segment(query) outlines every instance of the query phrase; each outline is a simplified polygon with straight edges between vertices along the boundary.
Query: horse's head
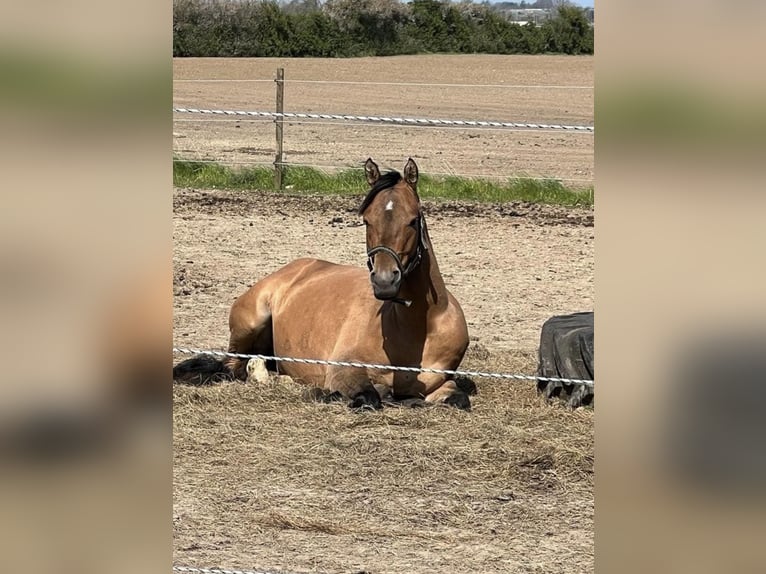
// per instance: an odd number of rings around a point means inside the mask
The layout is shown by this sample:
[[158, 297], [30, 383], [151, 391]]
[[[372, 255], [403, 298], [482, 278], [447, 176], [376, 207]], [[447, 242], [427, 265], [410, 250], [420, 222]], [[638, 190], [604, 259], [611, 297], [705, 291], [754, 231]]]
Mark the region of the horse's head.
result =
[[417, 193], [418, 169], [411, 157], [405, 166], [403, 176], [395, 170], [381, 176], [378, 166], [369, 158], [365, 164], [366, 178], [371, 187], [359, 210], [363, 217], [366, 229], [368, 264], [373, 291], [376, 298], [382, 300], [396, 299], [403, 281], [419, 264], [427, 247], [423, 220]]

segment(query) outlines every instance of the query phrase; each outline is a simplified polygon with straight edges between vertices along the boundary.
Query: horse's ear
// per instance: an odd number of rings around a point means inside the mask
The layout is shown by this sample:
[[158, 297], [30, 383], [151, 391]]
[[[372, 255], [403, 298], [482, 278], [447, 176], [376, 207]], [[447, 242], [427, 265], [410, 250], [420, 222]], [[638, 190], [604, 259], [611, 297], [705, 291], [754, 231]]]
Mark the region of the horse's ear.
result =
[[366, 161], [364, 166], [366, 178], [369, 185], [372, 186], [377, 182], [380, 177], [380, 171], [377, 164], [369, 157]]
[[404, 179], [414, 188], [416, 187], [418, 179], [418, 168], [415, 162], [412, 158], [409, 158], [405, 166], [404, 171]]

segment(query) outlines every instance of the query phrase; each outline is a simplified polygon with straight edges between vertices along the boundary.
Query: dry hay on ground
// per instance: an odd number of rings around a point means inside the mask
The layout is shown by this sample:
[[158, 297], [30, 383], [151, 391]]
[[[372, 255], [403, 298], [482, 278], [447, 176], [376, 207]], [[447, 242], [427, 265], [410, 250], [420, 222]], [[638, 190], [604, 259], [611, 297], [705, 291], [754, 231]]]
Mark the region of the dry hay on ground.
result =
[[[259, 386], [232, 383], [206, 389], [178, 388], [175, 393], [176, 499], [174, 514], [177, 563], [324, 572], [582, 572], [592, 570], [593, 411], [571, 411], [542, 403], [529, 385], [482, 381], [470, 414], [450, 408], [410, 409], [387, 408], [375, 413], [353, 413], [341, 404], [304, 403], [300, 384], [269, 383]], [[493, 368], [516, 370], [530, 368], [531, 356], [492, 363]]]

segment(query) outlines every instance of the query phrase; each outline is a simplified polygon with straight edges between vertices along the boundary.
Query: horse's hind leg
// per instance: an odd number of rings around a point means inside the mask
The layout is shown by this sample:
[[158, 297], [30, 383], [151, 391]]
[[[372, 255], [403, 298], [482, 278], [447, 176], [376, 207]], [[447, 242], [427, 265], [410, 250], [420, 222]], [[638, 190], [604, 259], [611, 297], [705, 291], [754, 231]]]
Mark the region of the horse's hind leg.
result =
[[[273, 355], [273, 334], [271, 313], [263, 295], [257, 292], [258, 286], [254, 286], [234, 303], [229, 316], [230, 337], [228, 351], [231, 353]], [[245, 358], [226, 357], [224, 364], [236, 379], [247, 380], [247, 364], [249, 359]]]

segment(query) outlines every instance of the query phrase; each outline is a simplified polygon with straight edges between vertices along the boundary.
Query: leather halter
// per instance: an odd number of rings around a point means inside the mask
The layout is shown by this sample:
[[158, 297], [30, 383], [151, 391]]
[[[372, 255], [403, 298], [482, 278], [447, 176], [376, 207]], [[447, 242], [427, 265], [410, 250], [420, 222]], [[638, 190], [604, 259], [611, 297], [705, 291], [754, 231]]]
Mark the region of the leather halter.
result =
[[424, 222], [424, 218], [421, 212], [417, 220], [418, 232], [418, 241], [414, 253], [410, 255], [408, 263], [406, 267], [404, 267], [400, 257], [395, 251], [386, 246], [380, 245], [372, 248], [367, 251], [367, 265], [370, 272], [372, 272], [374, 266], [373, 261], [374, 256], [378, 253], [383, 253], [391, 257], [396, 264], [402, 278], [407, 277], [420, 263], [422, 259], [422, 253], [428, 249], [425, 239]]

